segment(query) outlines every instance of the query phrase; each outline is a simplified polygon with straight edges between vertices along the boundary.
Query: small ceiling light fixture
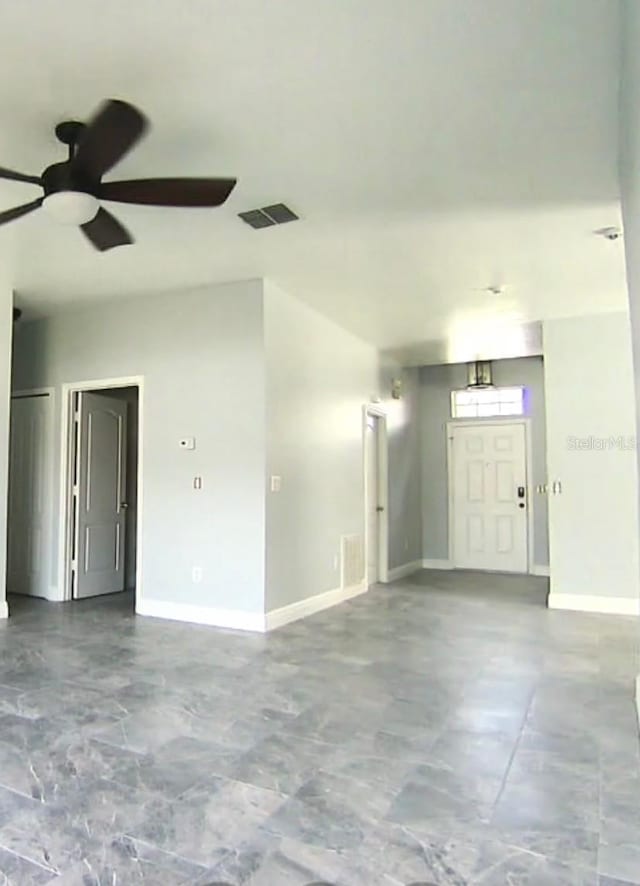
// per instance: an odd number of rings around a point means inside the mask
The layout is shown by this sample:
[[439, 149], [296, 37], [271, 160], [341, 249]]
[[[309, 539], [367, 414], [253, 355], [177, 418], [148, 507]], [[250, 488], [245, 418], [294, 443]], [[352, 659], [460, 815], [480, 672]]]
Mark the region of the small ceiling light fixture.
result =
[[473, 390], [493, 388], [491, 361], [485, 361], [477, 360], [467, 364], [467, 390]]
[[622, 230], [615, 226], [608, 226], [594, 231], [595, 235], [601, 236], [611, 241], [614, 241], [622, 237]]
[[507, 288], [508, 288], [506, 284], [497, 284], [491, 284], [491, 285], [473, 289], [474, 292], [479, 292], [487, 294], [491, 296], [500, 296], [504, 295]]
[[61, 224], [78, 226], [85, 224], [94, 219], [98, 212], [100, 205], [96, 197], [88, 193], [70, 190], [64, 190], [52, 193], [45, 197], [42, 206], [52, 219]]

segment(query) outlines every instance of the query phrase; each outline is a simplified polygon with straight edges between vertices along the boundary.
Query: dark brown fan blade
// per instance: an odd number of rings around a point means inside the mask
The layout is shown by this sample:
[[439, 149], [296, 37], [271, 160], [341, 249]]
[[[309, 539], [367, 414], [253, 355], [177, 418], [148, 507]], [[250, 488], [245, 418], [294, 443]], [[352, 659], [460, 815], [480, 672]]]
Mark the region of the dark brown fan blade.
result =
[[110, 100], [105, 102], [96, 115], [87, 125], [81, 136], [74, 156], [71, 162], [71, 169], [92, 182], [96, 182], [132, 148], [142, 136], [147, 127], [147, 121], [141, 112], [128, 103], [118, 100]]
[[44, 198], [39, 198], [28, 203], [13, 208], [0, 213], [0, 225], [10, 222], [33, 211], [41, 206]]
[[85, 235], [98, 250], [105, 251], [115, 247], [130, 244], [134, 242], [130, 234], [116, 218], [101, 207], [92, 221], [80, 226]]
[[0, 167], [0, 179], [5, 179], [10, 180], [30, 183], [38, 185], [41, 185], [41, 179], [40, 177], [28, 175], [5, 168]]
[[130, 180], [104, 183], [100, 186], [97, 196], [102, 199], [120, 202], [165, 206], [192, 207], [214, 207], [223, 204], [236, 184], [236, 179], [218, 178], [163, 178], [159, 179]]

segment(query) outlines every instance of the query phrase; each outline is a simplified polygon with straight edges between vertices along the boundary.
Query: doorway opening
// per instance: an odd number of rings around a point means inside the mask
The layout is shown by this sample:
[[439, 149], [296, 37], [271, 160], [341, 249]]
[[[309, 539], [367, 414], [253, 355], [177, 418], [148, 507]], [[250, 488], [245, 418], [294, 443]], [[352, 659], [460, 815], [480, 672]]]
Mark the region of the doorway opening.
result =
[[372, 405], [365, 408], [364, 421], [364, 469], [365, 503], [365, 558], [366, 582], [367, 588], [379, 582], [388, 582], [388, 512], [387, 508], [388, 474], [388, 467], [386, 415], [382, 410]]
[[448, 462], [450, 541], [450, 560], [454, 568], [515, 573], [528, 573], [530, 568], [530, 553], [533, 549], [533, 514], [528, 494], [531, 488], [530, 427], [527, 419], [461, 422], [448, 423], [449, 458]]
[[69, 385], [63, 390], [63, 461], [61, 507], [60, 585], [66, 601], [127, 592], [132, 599], [139, 599], [140, 591], [139, 541], [141, 532], [139, 509], [141, 482], [141, 413], [142, 381], [125, 379]]

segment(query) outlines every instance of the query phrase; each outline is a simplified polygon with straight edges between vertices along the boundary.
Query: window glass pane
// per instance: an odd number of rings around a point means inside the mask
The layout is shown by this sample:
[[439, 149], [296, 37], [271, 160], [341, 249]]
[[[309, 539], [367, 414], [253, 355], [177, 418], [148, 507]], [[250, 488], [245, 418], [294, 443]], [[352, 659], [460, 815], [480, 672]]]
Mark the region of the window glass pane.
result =
[[520, 415], [524, 415], [524, 387], [510, 387], [471, 391], [465, 390], [452, 391], [451, 413], [454, 418], [463, 418]]

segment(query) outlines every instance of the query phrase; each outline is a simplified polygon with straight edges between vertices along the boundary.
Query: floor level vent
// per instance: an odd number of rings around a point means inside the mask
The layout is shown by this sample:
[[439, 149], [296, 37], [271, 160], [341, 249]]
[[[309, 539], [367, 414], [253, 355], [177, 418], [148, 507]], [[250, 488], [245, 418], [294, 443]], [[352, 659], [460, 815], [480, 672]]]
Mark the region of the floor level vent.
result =
[[346, 588], [361, 584], [364, 580], [364, 538], [360, 535], [348, 535], [341, 538], [341, 587]]

